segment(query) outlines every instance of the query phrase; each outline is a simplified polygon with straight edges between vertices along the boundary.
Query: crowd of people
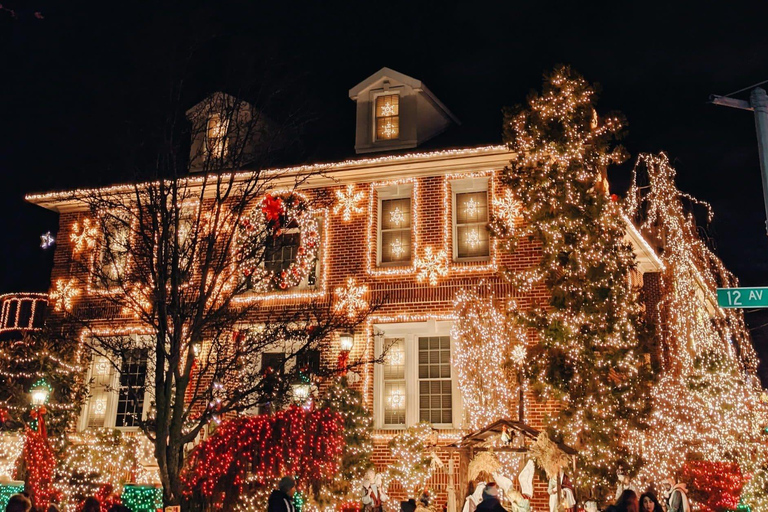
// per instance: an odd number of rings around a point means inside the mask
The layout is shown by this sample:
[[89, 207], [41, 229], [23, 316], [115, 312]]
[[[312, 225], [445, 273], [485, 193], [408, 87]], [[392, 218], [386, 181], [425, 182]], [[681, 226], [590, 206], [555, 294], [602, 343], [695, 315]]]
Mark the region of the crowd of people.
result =
[[[49, 503], [46, 507], [33, 506], [28, 492], [24, 492], [10, 497], [4, 512], [60, 512], [58, 504], [54, 502]], [[101, 512], [101, 503], [94, 497], [88, 497], [82, 503], [78, 509], [79, 512]], [[131, 512], [130, 509], [119, 503], [115, 503], [108, 508], [108, 512]]]

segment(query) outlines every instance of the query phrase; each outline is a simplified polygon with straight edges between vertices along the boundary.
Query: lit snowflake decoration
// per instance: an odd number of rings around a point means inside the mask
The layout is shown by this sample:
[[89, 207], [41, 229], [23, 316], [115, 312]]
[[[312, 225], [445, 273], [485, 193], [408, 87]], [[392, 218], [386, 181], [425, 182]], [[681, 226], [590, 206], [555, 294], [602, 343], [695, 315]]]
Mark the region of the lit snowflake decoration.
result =
[[392, 391], [387, 400], [391, 408], [397, 410], [403, 409], [405, 405], [405, 397], [403, 393], [399, 391]]
[[390, 220], [394, 225], [400, 226], [404, 222], [405, 218], [403, 211], [399, 207], [395, 207], [390, 213]]
[[509, 229], [513, 229], [515, 223], [521, 216], [522, 205], [515, 199], [511, 191], [507, 189], [504, 194], [504, 195], [492, 201], [497, 212], [498, 217], [504, 222]]
[[381, 106], [380, 116], [384, 117], [393, 116], [395, 115], [395, 105], [392, 103], [388, 102]]
[[50, 294], [50, 299], [54, 306], [54, 310], [58, 312], [63, 311], [71, 311], [74, 299], [81, 294], [79, 289], [75, 287], [75, 283], [74, 279], [66, 280], [62, 279], [58, 279], [54, 289]]
[[510, 354], [510, 358], [513, 363], [517, 366], [522, 366], [526, 359], [527, 351], [525, 346], [521, 344], [514, 347]]
[[383, 128], [383, 132], [386, 137], [389, 138], [393, 137], [397, 135], [397, 129], [394, 124], [390, 121], [387, 121]]
[[98, 416], [104, 416], [106, 412], [106, 399], [100, 398], [94, 401], [93, 413]]
[[79, 253], [86, 249], [93, 249], [96, 243], [96, 239], [98, 231], [96, 226], [92, 224], [91, 219], [87, 218], [82, 220], [82, 225], [77, 222], [74, 223], [70, 235], [70, 241], [72, 241], [74, 245], [74, 252]]
[[55, 244], [55, 239], [52, 235], [50, 231], [47, 232], [40, 236], [41, 242], [41, 248], [44, 249], [48, 249], [53, 246], [54, 242]]
[[399, 366], [404, 364], [405, 359], [403, 350], [396, 346], [391, 346], [387, 353], [387, 357], [386, 361], [389, 366]]
[[477, 229], [472, 230], [467, 232], [466, 238], [466, 242], [469, 247], [473, 249], [477, 248], [480, 243], [480, 238], [479, 233]]
[[472, 198], [470, 198], [465, 204], [465, 214], [470, 217], [473, 217], [477, 215], [479, 203]]
[[362, 212], [363, 208], [357, 205], [364, 196], [364, 192], [362, 191], [355, 193], [353, 184], [348, 184], [345, 190], [336, 190], [336, 194], [338, 201], [333, 210], [333, 213], [337, 215], [342, 212], [342, 218], [345, 222], [350, 221], [353, 214], [357, 214]]
[[405, 252], [405, 248], [401, 240], [399, 238], [390, 243], [391, 252], [397, 260], [403, 256]]
[[435, 253], [431, 247], [426, 247], [423, 258], [418, 258], [415, 263], [415, 266], [418, 271], [417, 276], [417, 281], [420, 282], [428, 281], [431, 286], [437, 286], [438, 278], [448, 276], [448, 257], [445, 250], [441, 250]]
[[346, 287], [342, 287], [336, 288], [335, 293], [337, 301], [334, 307], [334, 312], [345, 312], [350, 319], [355, 318], [359, 312], [364, 311], [368, 308], [368, 303], [364, 298], [368, 291], [368, 285], [357, 285], [354, 277], [348, 277]]

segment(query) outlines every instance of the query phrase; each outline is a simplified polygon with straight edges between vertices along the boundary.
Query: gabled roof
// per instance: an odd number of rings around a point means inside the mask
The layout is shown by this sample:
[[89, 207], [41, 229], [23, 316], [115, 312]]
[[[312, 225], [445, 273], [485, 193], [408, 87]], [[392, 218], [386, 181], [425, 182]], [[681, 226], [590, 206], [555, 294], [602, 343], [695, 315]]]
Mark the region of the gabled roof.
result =
[[[504, 427], [521, 434], [531, 442], [537, 438], [540, 432], [532, 427], [522, 422], [503, 418], [479, 430], [466, 435], [459, 441], [449, 446], [455, 448], [472, 448], [484, 450], [484, 443], [493, 437], [501, 435]], [[575, 449], [562, 443], [556, 443], [559, 448], [565, 453], [572, 456], [579, 454]], [[512, 451], [523, 452], [528, 451], [527, 445], [523, 447], [510, 448], [504, 447], [495, 447], [493, 451]]]
[[384, 67], [353, 87], [349, 91], [349, 96], [353, 101], [357, 101], [358, 95], [362, 92], [371, 87], [383, 79], [387, 78], [395, 82], [402, 84], [407, 85], [415, 90], [422, 92], [450, 118], [455, 124], [460, 125], [461, 123], [455, 115], [433, 94], [423, 82], [414, 78], [387, 67]]

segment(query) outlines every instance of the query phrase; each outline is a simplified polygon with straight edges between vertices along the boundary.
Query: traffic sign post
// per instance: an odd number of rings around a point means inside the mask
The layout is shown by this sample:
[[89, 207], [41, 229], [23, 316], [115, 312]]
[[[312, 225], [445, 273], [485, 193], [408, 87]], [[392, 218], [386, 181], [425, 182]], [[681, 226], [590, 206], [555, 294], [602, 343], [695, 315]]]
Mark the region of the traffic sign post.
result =
[[717, 295], [718, 305], [723, 308], [768, 308], [768, 287], [743, 287], [741, 288], [717, 288]]

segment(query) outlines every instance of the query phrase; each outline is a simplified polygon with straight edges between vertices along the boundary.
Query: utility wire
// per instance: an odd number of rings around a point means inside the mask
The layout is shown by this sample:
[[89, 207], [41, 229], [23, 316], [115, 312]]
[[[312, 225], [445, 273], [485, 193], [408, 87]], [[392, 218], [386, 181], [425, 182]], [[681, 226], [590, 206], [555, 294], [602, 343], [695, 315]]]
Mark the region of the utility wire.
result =
[[724, 95], [724, 97], [728, 97], [758, 86], [763, 84], [768, 83], [768, 80], [765, 80], [749, 86], [733, 92], [728, 94]]

